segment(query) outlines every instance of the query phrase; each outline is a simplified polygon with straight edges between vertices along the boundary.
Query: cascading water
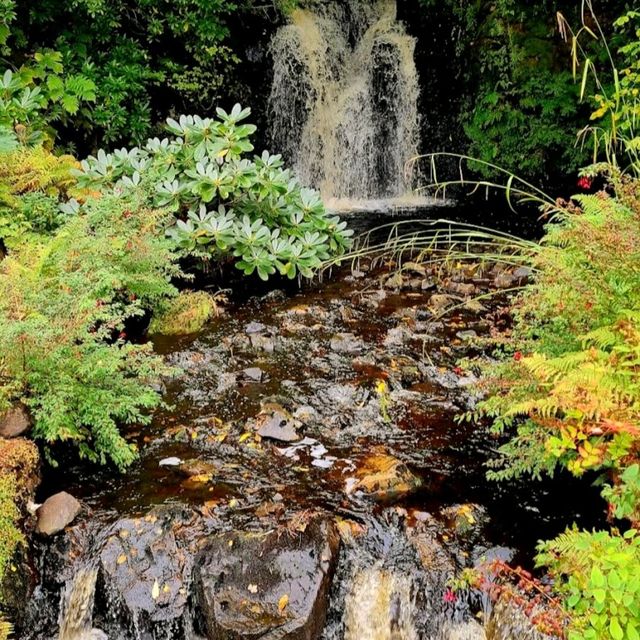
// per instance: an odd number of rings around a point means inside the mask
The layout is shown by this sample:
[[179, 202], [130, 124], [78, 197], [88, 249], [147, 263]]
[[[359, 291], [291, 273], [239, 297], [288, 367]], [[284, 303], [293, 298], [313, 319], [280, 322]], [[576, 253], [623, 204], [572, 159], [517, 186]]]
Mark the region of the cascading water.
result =
[[345, 631], [344, 640], [418, 640], [418, 635], [413, 622], [415, 615], [415, 600], [412, 594], [412, 581], [410, 576], [397, 573], [377, 566], [362, 570], [355, 578], [346, 600], [345, 615]]
[[408, 193], [411, 181], [405, 166], [418, 150], [418, 102], [419, 86], [414, 57], [415, 41], [396, 18], [396, 0], [309, 0], [303, 7], [293, 12], [289, 23], [280, 28], [274, 36], [271, 44], [274, 72], [270, 101], [274, 147], [283, 154], [303, 183], [319, 189], [324, 199], [362, 199], [400, 198]]
[[93, 614], [97, 576], [99, 572], [94, 568], [84, 568], [79, 570], [73, 579], [67, 583], [63, 595], [63, 600], [60, 611], [59, 630], [58, 640], [106, 640], [108, 636], [98, 629], [92, 628]]

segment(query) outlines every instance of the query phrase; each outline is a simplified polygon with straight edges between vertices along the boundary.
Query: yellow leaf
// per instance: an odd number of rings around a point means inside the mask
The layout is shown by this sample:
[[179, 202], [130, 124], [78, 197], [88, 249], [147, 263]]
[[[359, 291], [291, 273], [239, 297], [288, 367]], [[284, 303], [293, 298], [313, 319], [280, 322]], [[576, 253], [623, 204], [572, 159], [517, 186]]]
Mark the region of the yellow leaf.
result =
[[279, 599], [278, 604], [278, 609], [281, 614], [284, 610], [287, 606], [289, 602], [289, 597], [286, 593]]
[[160, 594], [160, 587], [157, 579], [156, 579], [152, 588], [151, 595], [154, 600], [157, 600]]
[[247, 432], [240, 436], [239, 441], [241, 443], [245, 442], [246, 440], [250, 438], [253, 434], [249, 432]]
[[121, 554], [117, 559], [117, 565], [120, 565], [126, 562], [127, 558], [125, 554]]

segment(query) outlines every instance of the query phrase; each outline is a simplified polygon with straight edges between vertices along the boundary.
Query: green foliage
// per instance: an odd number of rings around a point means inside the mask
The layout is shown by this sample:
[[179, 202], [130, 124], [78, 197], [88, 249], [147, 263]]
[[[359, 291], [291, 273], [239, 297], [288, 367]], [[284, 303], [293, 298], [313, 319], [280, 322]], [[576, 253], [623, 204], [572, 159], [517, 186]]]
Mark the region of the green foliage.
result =
[[[467, 138], [466, 154], [483, 161], [498, 164], [524, 178], [544, 180], [551, 175], [576, 172], [587, 157], [576, 148], [577, 135], [585, 114], [577, 107], [579, 90], [572, 80], [568, 62], [570, 53], [559, 36], [556, 27], [556, 11], [566, 7], [569, 16], [578, 18], [579, 12], [575, 2], [508, 0], [464, 2], [449, 0], [450, 10], [457, 19], [461, 35], [458, 46], [459, 65], [463, 68], [460, 122]], [[474, 165], [482, 175], [496, 177], [488, 166]], [[428, 9], [436, 0], [422, 0], [422, 4]]]
[[168, 119], [168, 130], [174, 137], [149, 140], [144, 148], [121, 149], [109, 154], [102, 151], [82, 162], [82, 171], [78, 173], [78, 183], [83, 188], [113, 190], [125, 194], [140, 190], [145, 193], [150, 206], [169, 208], [177, 213], [177, 223], [168, 231], [172, 240], [183, 253], [223, 261], [235, 260], [235, 265], [247, 275], [257, 272], [264, 281], [277, 272], [292, 279], [299, 275], [307, 277], [329, 257], [341, 253], [348, 246], [351, 233], [338, 218], [328, 216], [318, 194], [312, 190], [301, 188], [290, 172], [283, 168], [280, 157], [265, 153], [250, 160], [244, 156], [254, 148], [248, 138], [256, 131], [254, 125], [240, 124], [251, 112], [236, 105], [230, 113], [218, 108], [218, 120], [183, 115], [178, 120]]
[[35, 233], [43, 234], [53, 232], [69, 216], [65, 211], [65, 204], [71, 194], [80, 196], [80, 192], [75, 189], [76, 180], [71, 171], [79, 165], [72, 156], [56, 156], [42, 147], [26, 147], [22, 146], [10, 153], [0, 153], [0, 239], [6, 247], [10, 247], [16, 242], [21, 242], [26, 234]]
[[[512, 348], [519, 356], [501, 364], [490, 374], [492, 395], [479, 406], [479, 414], [492, 418], [497, 432], [515, 429], [517, 436], [502, 451], [505, 468], [497, 477], [509, 477], [515, 473], [552, 471], [558, 463], [579, 475], [588, 469], [625, 467], [637, 452], [640, 417], [640, 381], [636, 369], [640, 354], [640, 282], [638, 247], [640, 243], [640, 210], [633, 183], [620, 186], [616, 199], [603, 194], [576, 197], [582, 208], [567, 207], [559, 220], [548, 226], [547, 235], [535, 263], [539, 276], [515, 302], [515, 328]], [[625, 197], [625, 188], [632, 192]]]
[[[613, 23], [618, 32], [609, 47], [599, 23], [595, 20], [597, 34], [583, 21], [583, 27], [575, 34], [567, 24], [564, 28], [571, 33], [574, 63], [574, 76], [577, 72], [582, 65], [582, 85], [581, 92], [584, 97], [587, 80], [591, 77], [597, 86], [593, 99], [598, 108], [591, 114], [592, 124], [583, 131], [592, 135], [594, 150], [594, 164], [602, 153], [606, 156], [607, 164], [618, 170], [640, 177], [640, 133], [637, 128], [640, 115], [640, 11], [629, 11]], [[596, 37], [607, 54], [607, 66], [600, 68], [587, 53], [581, 44], [585, 34], [590, 38]], [[585, 168], [583, 175], [596, 175], [603, 164]]]
[[252, 10], [252, 4], [241, 0], [175, 0], [171, 2], [156, 0], [74, 0], [69, 2], [16, 0], [18, 18], [13, 25], [11, 42], [15, 59], [45, 47], [61, 52], [66, 68], [71, 72], [90, 79], [95, 86], [95, 108], [92, 112], [80, 114], [75, 118], [76, 127], [71, 136], [72, 142], [90, 148], [109, 143], [140, 144], [154, 132], [155, 124], [167, 113], [189, 110], [206, 110], [219, 101], [229, 88], [232, 72], [239, 60], [233, 51], [227, 21], [231, 14]]
[[96, 95], [96, 86], [91, 79], [81, 74], [65, 74], [61, 52], [44, 50], [35, 53], [31, 64], [22, 66], [17, 72], [7, 69], [0, 80], [0, 129], [6, 137], [12, 131], [22, 144], [36, 145], [55, 137], [54, 126], [58, 123], [63, 125], [80, 112], [88, 114], [87, 103], [95, 101]]
[[620, 476], [616, 485], [606, 485], [602, 492], [603, 497], [614, 507], [614, 515], [620, 519], [629, 519], [633, 524], [640, 523], [640, 464], [636, 463], [626, 468]]
[[543, 543], [539, 547], [538, 564], [549, 568], [552, 576], [557, 580], [556, 587], [566, 598], [566, 607], [573, 617], [567, 640], [638, 640], [640, 636], [640, 536], [632, 529], [622, 536], [616, 533], [580, 531], [574, 528], [552, 541]]
[[48, 443], [71, 441], [77, 445], [81, 456], [102, 463], [110, 461], [120, 468], [126, 467], [135, 457], [135, 449], [120, 435], [119, 424], [144, 423], [149, 420], [148, 412], [161, 402], [152, 384], [169, 371], [148, 345], [131, 344], [125, 340], [128, 323], [147, 314], [177, 292], [170, 281], [179, 274], [169, 243], [159, 232], [163, 222], [160, 214], [143, 209], [137, 201], [105, 196], [86, 204], [82, 215], [71, 218], [49, 239], [34, 239], [22, 245], [0, 264], [0, 402], [24, 401], [35, 417], [34, 436]]

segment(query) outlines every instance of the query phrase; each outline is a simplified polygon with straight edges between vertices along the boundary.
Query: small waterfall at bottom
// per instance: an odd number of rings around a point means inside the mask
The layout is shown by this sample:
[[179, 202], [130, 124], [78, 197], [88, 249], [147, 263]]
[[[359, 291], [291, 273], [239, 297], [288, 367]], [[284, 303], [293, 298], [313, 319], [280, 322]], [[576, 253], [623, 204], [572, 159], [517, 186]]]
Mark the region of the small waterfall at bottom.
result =
[[412, 591], [412, 581], [409, 576], [401, 575], [392, 570], [386, 570], [379, 566], [375, 566], [362, 571], [356, 576], [346, 600], [345, 615], [345, 631], [344, 640], [418, 640], [418, 635], [413, 622], [415, 615], [415, 603]]
[[410, 533], [403, 523], [385, 519], [369, 519], [363, 533], [350, 539], [343, 547], [338, 573], [335, 580], [329, 619], [322, 640], [485, 640], [484, 629], [472, 617], [464, 603], [451, 604], [444, 597], [449, 579], [455, 571], [454, 564], [437, 540], [424, 531]]
[[78, 571], [73, 579], [66, 584], [61, 603], [58, 640], [107, 640], [107, 635], [98, 629], [92, 628], [93, 614], [97, 576], [98, 572], [96, 568], [83, 568]]

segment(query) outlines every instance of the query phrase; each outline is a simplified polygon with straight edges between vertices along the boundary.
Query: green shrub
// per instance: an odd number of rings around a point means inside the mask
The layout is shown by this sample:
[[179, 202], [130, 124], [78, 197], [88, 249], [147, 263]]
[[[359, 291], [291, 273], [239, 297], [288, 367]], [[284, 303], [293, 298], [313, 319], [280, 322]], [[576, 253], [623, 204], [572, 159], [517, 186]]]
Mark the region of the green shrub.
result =
[[75, 189], [76, 180], [71, 171], [79, 165], [72, 156], [57, 156], [41, 147], [20, 147], [9, 153], [0, 153], [0, 240], [7, 246], [23, 241], [28, 233], [44, 234], [51, 233], [67, 219], [68, 215], [64, 213], [63, 208], [71, 193], [80, 197], [80, 192]]
[[177, 292], [170, 280], [179, 274], [169, 242], [158, 232], [162, 227], [162, 214], [141, 208], [138, 201], [111, 197], [90, 201], [84, 208], [83, 215], [72, 218], [49, 239], [35, 239], [23, 245], [0, 264], [0, 405], [22, 400], [30, 408], [35, 419], [33, 435], [47, 443], [70, 440], [77, 444], [81, 456], [104, 463], [110, 461], [120, 468], [126, 467], [135, 457], [135, 452], [118, 431], [119, 424], [143, 423], [149, 420], [148, 412], [160, 403], [160, 396], [151, 384], [168, 371], [161, 359], [153, 354], [150, 345], [130, 344], [126, 339], [127, 324], [151, 311]]
[[635, 529], [628, 531], [624, 536], [603, 531], [590, 533], [573, 528], [552, 541], [543, 543], [539, 547], [538, 564], [549, 568], [551, 574], [556, 580], [555, 589], [565, 595], [567, 609], [573, 618], [567, 640], [638, 640], [640, 636], [640, 537]]
[[640, 276], [638, 247], [640, 243], [640, 201], [635, 199], [634, 182], [621, 184], [616, 198], [603, 194], [575, 197], [581, 208], [570, 204], [549, 228], [535, 262], [538, 275], [535, 283], [527, 287], [514, 303], [515, 327], [510, 351], [517, 354], [488, 373], [489, 398], [480, 405], [478, 414], [492, 419], [497, 432], [516, 430], [516, 435], [502, 450], [503, 471], [494, 474], [499, 478], [532, 471], [536, 476], [561, 464], [577, 475], [588, 469], [625, 468], [636, 453], [640, 415], [640, 379], [635, 369], [640, 353]]
[[254, 125], [240, 124], [251, 112], [236, 105], [229, 114], [218, 108], [218, 120], [181, 116], [179, 121], [168, 119], [168, 129], [175, 137], [149, 140], [144, 148], [120, 149], [109, 155], [102, 151], [82, 162], [82, 171], [78, 175], [79, 185], [83, 188], [113, 190], [124, 194], [142, 190], [151, 206], [169, 208], [177, 213], [177, 222], [168, 232], [175, 246], [184, 253], [213, 259], [219, 262], [232, 261], [247, 275], [257, 272], [264, 281], [277, 272], [292, 279], [299, 275], [309, 277], [330, 255], [339, 255], [348, 246], [351, 233], [338, 218], [327, 215], [319, 195], [313, 190], [301, 188], [290, 172], [282, 167], [280, 156], [271, 156], [266, 152], [250, 161], [244, 155], [254, 149], [248, 137], [255, 131]]
[[55, 124], [67, 124], [69, 117], [77, 115], [79, 111], [86, 108], [86, 104], [95, 100], [96, 94], [96, 86], [91, 79], [82, 74], [65, 74], [61, 53], [57, 51], [43, 50], [35, 53], [31, 64], [22, 65], [17, 72], [7, 68], [0, 79], [0, 129], [4, 136], [4, 146], [15, 146], [18, 142], [28, 145], [37, 145], [55, 138]]

